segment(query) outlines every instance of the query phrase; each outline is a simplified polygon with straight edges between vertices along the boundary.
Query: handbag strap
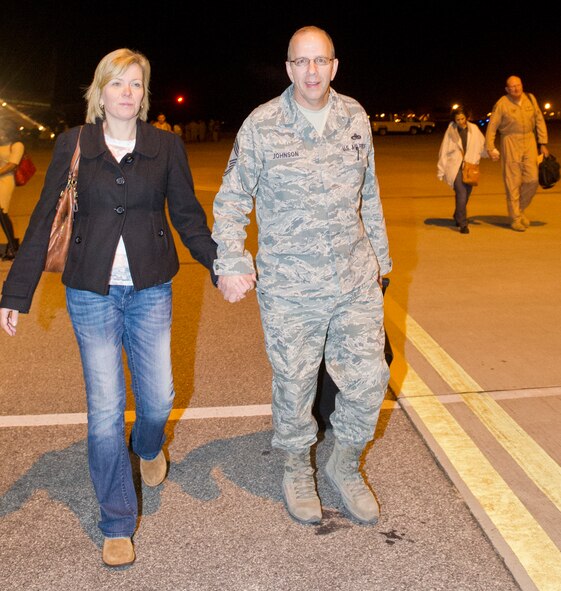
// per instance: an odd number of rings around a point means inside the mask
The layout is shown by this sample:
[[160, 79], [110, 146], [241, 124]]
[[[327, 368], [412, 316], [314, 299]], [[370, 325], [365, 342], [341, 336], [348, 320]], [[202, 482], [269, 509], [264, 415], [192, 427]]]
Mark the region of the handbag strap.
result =
[[74, 215], [78, 210], [78, 202], [76, 193], [76, 189], [78, 176], [78, 171], [80, 155], [80, 138], [83, 127], [81, 125], [79, 131], [75, 149], [72, 157], [68, 175], [67, 185], [67, 189], [73, 186], [72, 209]]
[[80, 152], [80, 138], [83, 127], [84, 126], [80, 126], [80, 128], [74, 153], [71, 162], [69, 170], [69, 175], [75, 179], [77, 177], [79, 164]]

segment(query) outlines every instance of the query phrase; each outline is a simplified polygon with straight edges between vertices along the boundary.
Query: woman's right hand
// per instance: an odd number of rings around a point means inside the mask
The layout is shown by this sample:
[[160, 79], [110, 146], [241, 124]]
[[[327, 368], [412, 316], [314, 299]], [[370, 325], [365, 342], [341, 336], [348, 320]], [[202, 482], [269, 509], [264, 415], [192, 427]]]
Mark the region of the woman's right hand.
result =
[[253, 289], [255, 285], [256, 277], [255, 272], [250, 274], [230, 275], [220, 275], [218, 278], [218, 282], [217, 286], [223, 295], [225, 300], [231, 303], [234, 303], [239, 301], [245, 297], [247, 292]]
[[11, 309], [5, 308], [0, 308], [0, 327], [10, 336], [15, 336], [17, 323], [18, 323], [19, 311]]

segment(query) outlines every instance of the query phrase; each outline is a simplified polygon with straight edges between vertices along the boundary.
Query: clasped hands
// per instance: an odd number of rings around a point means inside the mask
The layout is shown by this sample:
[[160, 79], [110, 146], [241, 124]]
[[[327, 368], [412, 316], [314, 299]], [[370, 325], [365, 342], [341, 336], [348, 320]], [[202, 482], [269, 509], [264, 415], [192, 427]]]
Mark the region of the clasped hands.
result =
[[256, 281], [256, 276], [255, 272], [250, 274], [230, 275], [219, 275], [217, 286], [221, 292], [225, 300], [231, 303], [238, 302], [246, 296], [248, 291], [254, 289]]

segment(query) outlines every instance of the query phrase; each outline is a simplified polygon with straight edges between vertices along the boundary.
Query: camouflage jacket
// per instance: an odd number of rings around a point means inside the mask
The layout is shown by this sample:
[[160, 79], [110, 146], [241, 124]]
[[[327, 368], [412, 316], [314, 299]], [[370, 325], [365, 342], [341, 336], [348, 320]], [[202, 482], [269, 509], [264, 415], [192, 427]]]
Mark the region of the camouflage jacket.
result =
[[258, 232], [258, 250], [256, 258], [259, 288], [278, 293], [346, 293], [366, 281], [375, 281], [379, 271], [383, 275], [390, 271], [392, 265], [374, 160], [374, 151], [369, 120], [362, 106], [353, 99], [330, 90], [330, 108], [323, 135], [319, 135], [295, 104], [292, 84], [282, 95], [256, 108], [243, 123], [239, 131], [213, 207], [214, 223], [212, 236], [218, 245], [218, 257], [214, 264], [216, 274], [223, 275], [253, 272], [252, 256], [245, 250], [246, 228], [254, 203]]

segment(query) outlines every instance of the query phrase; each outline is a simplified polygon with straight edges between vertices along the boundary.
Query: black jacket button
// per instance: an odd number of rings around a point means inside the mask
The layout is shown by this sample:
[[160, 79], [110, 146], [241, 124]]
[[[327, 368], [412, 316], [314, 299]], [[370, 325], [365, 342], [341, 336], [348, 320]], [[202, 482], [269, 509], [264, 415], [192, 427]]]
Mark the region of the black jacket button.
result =
[[75, 238], [75, 242], [76, 244], [80, 244], [82, 240], [80, 236], [76, 236]]
[[125, 210], [125, 209], [123, 206], [119, 206], [113, 209], [119, 214], [123, 214]]
[[118, 184], [121, 185], [125, 184], [125, 180], [124, 177], [119, 177], [114, 181]]
[[158, 234], [160, 237], [164, 236], [164, 230], [162, 229], [161, 228], [158, 232]]

